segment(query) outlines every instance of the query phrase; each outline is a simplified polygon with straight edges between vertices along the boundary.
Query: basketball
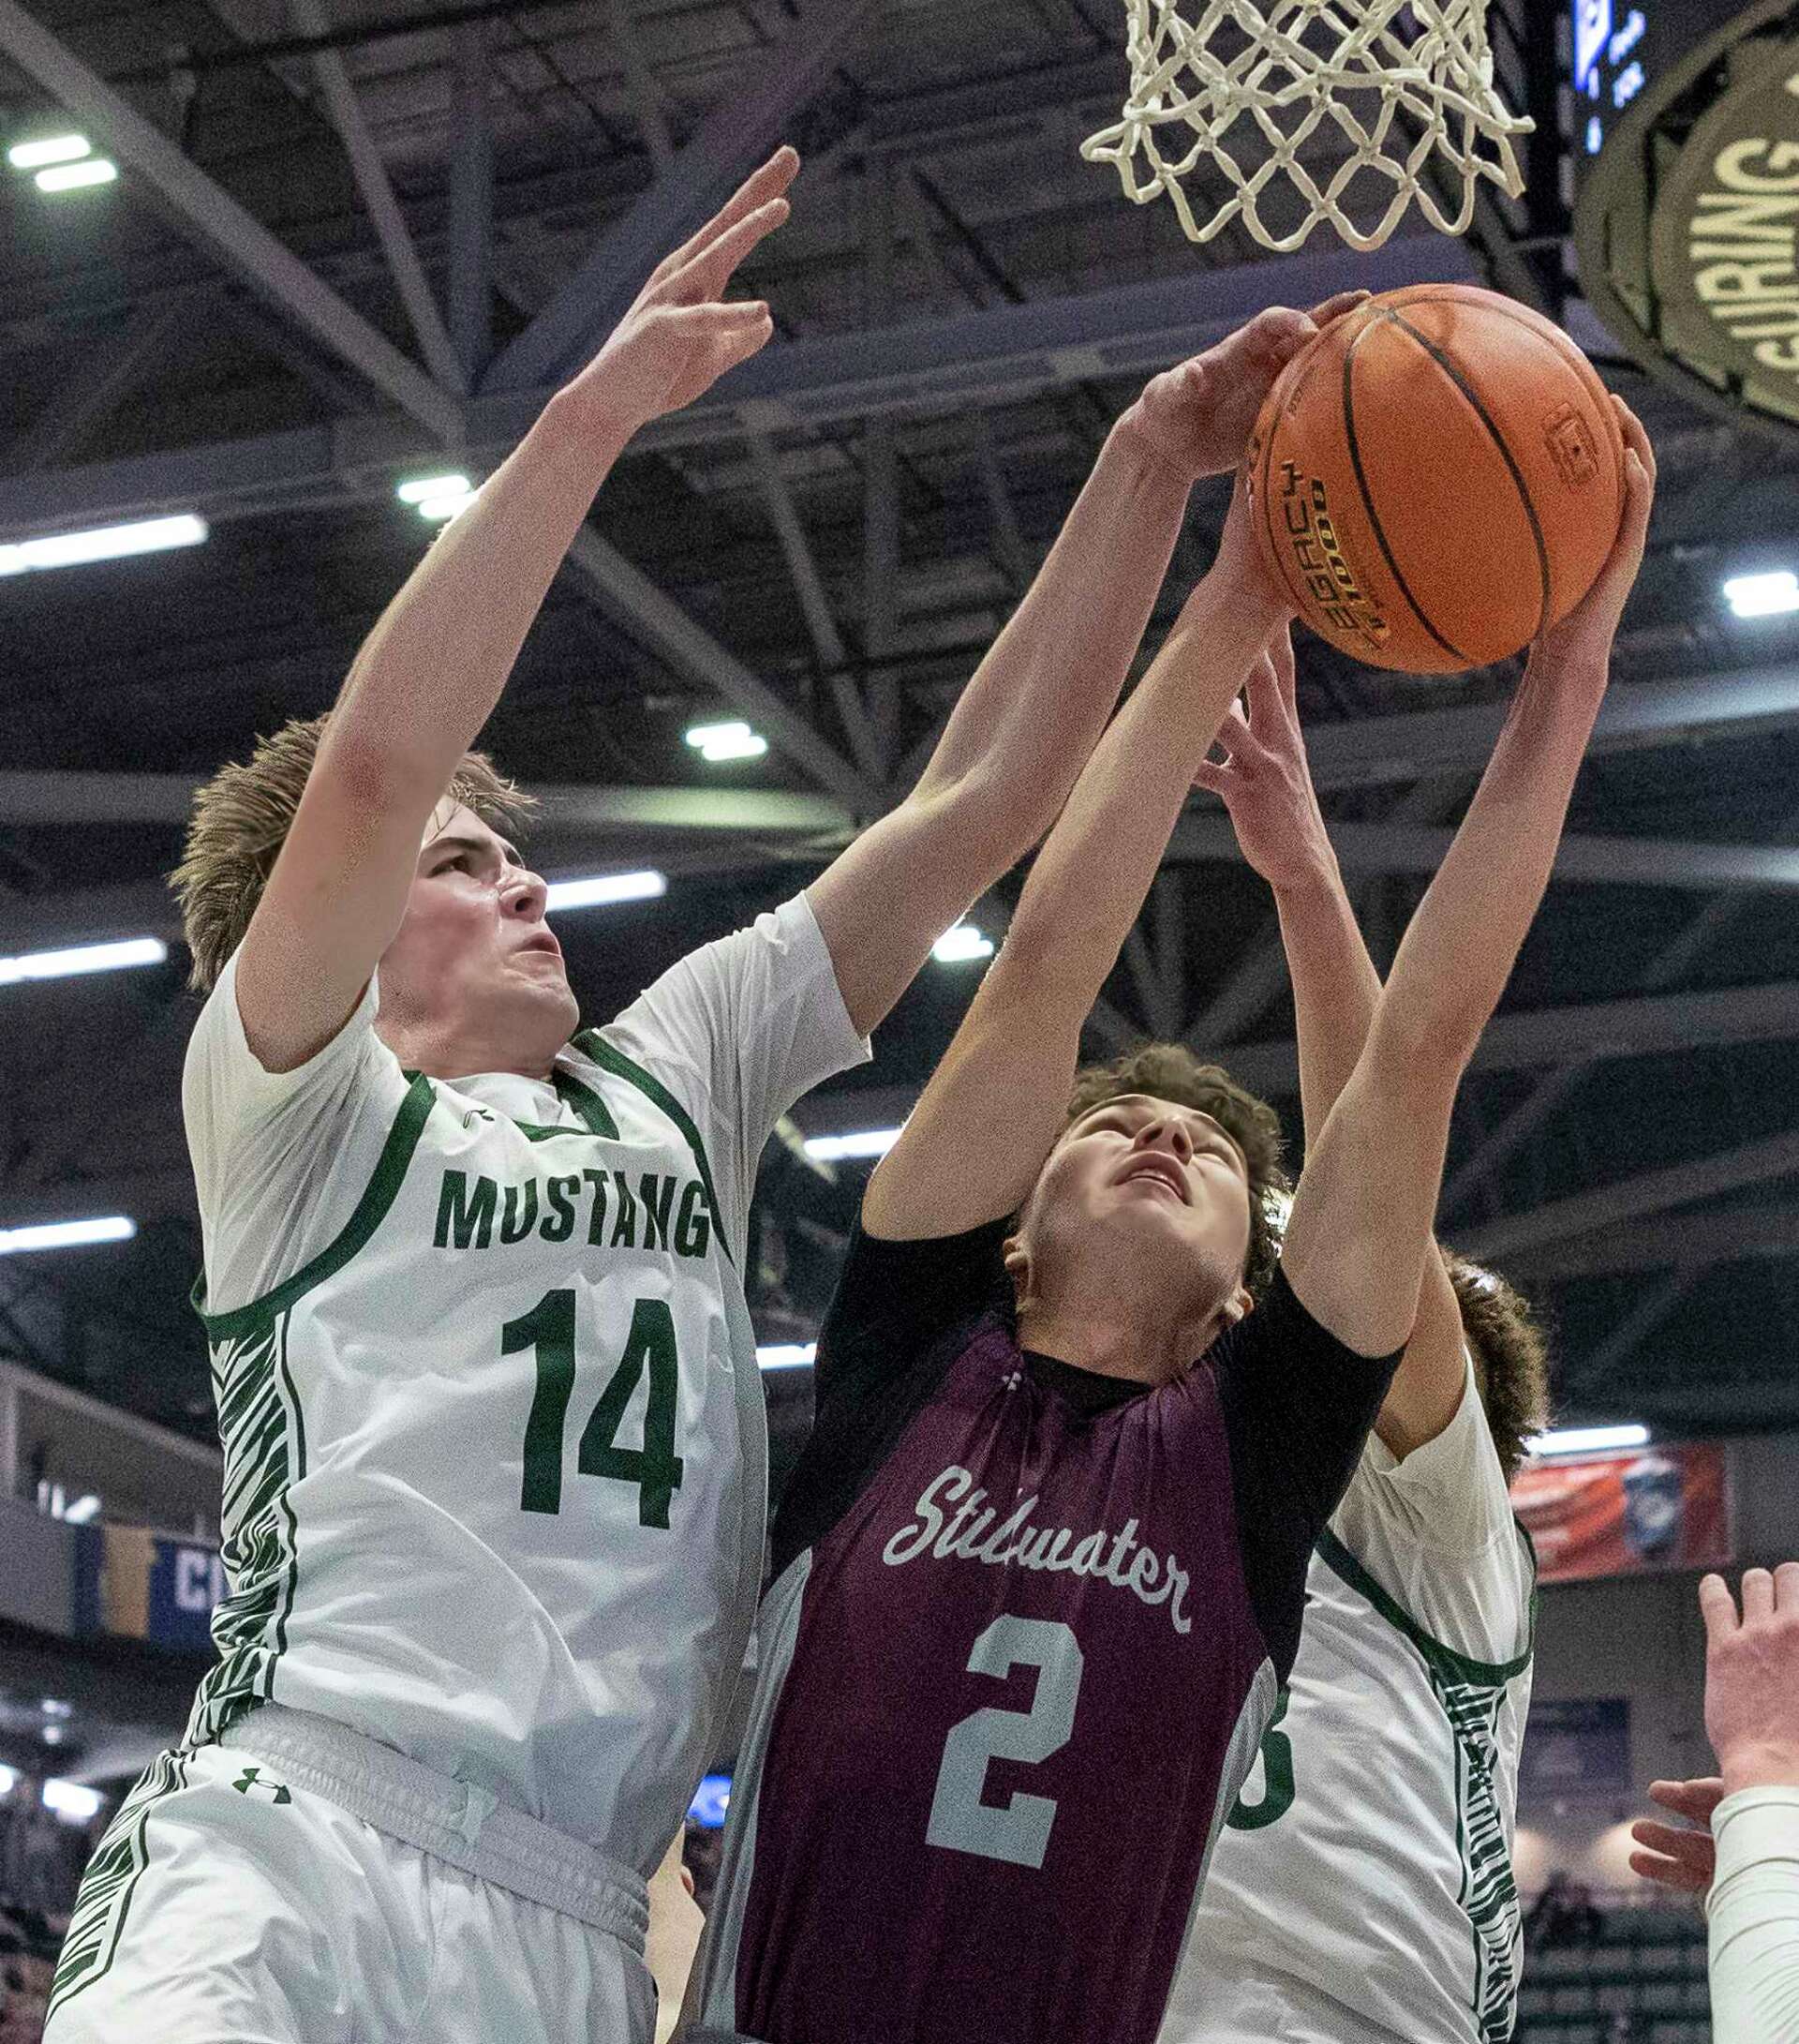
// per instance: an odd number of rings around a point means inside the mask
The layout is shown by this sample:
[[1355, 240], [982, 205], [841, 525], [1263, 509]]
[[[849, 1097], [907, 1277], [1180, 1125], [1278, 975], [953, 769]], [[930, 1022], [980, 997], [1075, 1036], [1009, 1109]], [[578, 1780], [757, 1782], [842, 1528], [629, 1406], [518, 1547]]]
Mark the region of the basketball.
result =
[[1308, 626], [1341, 650], [1368, 664], [1418, 673], [1456, 673], [1511, 657], [1565, 617], [1591, 589], [1617, 534], [1624, 499], [1624, 442], [1607, 390], [1583, 353], [1547, 319], [1508, 297], [1474, 287], [1447, 284], [1384, 293], [1331, 325], [1287, 366], [1269, 395], [1244, 456], [1253, 519], [1266, 559]]

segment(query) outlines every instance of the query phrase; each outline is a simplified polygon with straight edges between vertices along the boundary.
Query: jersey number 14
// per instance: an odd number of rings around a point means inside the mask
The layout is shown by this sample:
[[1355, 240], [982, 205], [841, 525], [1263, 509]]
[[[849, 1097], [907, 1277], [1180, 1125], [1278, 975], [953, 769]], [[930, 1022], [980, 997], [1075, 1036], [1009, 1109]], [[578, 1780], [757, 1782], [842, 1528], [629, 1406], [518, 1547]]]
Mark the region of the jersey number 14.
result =
[[[638, 1489], [638, 1521], [644, 1528], [669, 1529], [672, 1496], [682, 1483], [683, 1460], [675, 1453], [678, 1365], [674, 1321], [666, 1300], [652, 1298], [636, 1301], [624, 1350], [579, 1438], [577, 1472], [633, 1484]], [[572, 1288], [548, 1291], [531, 1310], [501, 1328], [501, 1355], [531, 1350], [536, 1364], [536, 1386], [524, 1434], [521, 1510], [554, 1514], [560, 1512], [566, 1424], [576, 1376], [576, 1297]], [[616, 1436], [645, 1371], [649, 1380], [641, 1448], [620, 1447]]]

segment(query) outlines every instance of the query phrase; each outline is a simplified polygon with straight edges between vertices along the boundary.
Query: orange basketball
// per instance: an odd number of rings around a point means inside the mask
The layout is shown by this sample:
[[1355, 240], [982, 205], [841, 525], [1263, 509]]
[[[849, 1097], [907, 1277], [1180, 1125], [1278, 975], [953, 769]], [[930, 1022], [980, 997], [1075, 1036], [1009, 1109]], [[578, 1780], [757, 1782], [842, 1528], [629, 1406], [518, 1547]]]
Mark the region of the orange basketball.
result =
[[1412, 672], [1458, 672], [1511, 656], [1568, 614], [1590, 589], [1615, 539], [1624, 503], [1624, 441], [1609, 395], [1583, 354], [1551, 321], [1509, 298], [1474, 287], [1438, 284], [1383, 293], [1329, 327], [1287, 366], [1270, 393], [1244, 457], [1253, 518], [1267, 558], [1308, 626], [1346, 653], [1370, 664]]

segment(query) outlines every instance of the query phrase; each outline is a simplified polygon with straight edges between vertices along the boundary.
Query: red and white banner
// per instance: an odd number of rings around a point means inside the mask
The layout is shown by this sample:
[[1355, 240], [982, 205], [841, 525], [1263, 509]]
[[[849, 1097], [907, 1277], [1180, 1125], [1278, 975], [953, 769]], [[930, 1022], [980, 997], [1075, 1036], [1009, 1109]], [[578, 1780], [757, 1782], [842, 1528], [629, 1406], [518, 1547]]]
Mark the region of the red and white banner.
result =
[[1535, 1542], [1541, 1581], [1549, 1582], [1724, 1566], [1733, 1559], [1728, 1455], [1719, 1443], [1650, 1447], [1527, 1464], [1511, 1485], [1512, 1507]]

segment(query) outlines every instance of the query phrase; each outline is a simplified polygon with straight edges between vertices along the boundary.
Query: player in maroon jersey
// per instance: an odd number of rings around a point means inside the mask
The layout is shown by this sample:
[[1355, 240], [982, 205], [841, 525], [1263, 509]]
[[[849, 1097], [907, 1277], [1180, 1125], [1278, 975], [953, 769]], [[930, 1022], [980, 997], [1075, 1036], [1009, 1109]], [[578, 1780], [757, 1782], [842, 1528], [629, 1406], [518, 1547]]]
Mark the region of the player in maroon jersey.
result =
[[[1538, 649], [1470, 811], [1402, 945], [1358, 1063], [1306, 1161], [1273, 1270], [1259, 1203], [1272, 1178], [1265, 1109], [1168, 1046], [1071, 1093], [1081, 1023], [1120, 951], [1213, 732], [1284, 616], [1236, 506], [1214, 566], [1085, 770], [1029, 880], [1006, 942], [906, 1129], [873, 1178], [817, 1354], [819, 1423], [777, 1517], [774, 1582], [760, 1619], [760, 1666], [707, 1940], [690, 2001], [693, 2037], [792, 2044], [1153, 2044], [1219, 1822], [1231, 1804], [1297, 1647], [1309, 1551], [1350, 1474], [1413, 1323], [1456, 1089], [1543, 894], [1577, 768], [1603, 694], [1625, 573], [1585, 632]], [[1619, 553], [1640, 559], [1651, 491], [1647, 442], [1630, 420], [1629, 505]]]

